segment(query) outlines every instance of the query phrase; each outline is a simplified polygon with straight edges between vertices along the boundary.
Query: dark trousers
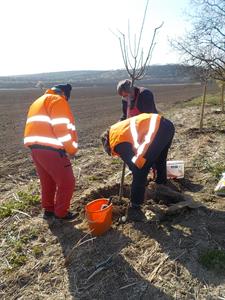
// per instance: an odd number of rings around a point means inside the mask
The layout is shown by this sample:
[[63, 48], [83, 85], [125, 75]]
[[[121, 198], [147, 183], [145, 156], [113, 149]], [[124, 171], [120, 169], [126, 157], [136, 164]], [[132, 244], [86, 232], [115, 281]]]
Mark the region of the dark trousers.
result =
[[145, 156], [146, 160], [147, 160], [144, 166], [140, 169], [135, 166], [130, 169], [132, 169], [133, 179], [131, 187], [131, 202], [132, 206], [137, 207], [143, 203], [144, 199], [145, 189], [147, 182], [147, 177], [151, 167], [153, 167], [156, 169], [157, 173], [156, 183], [161, 184], [165, 184], [167, 180], [167, 176], [166, 163], [168, 151], [172, 142], [175, 131], [174, 125], [169, 120], [162, 118], [160, 124], [158, 131], [156, 135]]
[[32, 156], [38, 175], [40, 179], [42, 196], [42, 208], [48, 211], [54, 212], [57, 217], [63, 217], [67, 214], [72, 196], [75, 186], [75, 179], [73, 173], [72, 167], [70, 161], [65, 154], [63, 155], [56, 151], [41, 149], [32, 149]]

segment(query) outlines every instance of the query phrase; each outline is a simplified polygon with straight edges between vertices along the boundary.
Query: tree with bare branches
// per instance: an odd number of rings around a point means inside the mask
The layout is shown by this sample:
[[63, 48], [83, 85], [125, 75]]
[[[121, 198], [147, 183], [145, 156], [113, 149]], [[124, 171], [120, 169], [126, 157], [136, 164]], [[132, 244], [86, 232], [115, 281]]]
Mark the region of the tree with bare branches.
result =
[[138, 37], [137, 39], [135, 34], [133, 40], [133, 48], [132, 45], [132, 41], [130, 31], [130, 23], [128, 20], [128, 31], [127, 35], [119, 30], [117, 33], [114, 33], [118, 39], [125, 68], [132, 82], [132, 87], [136, 80], [141, 80], [145, 76], [146, 68], [150, 63], [152, 55], [155, 45], [155, 41], [158, 30], [164, 25], [162, 23], [154, 29], [152, 36], [149, 42], [149, 46], [146, 52], [146, 56], [144, 53], [144, 50], [142, 46], [142, 42], [144, 26], [146, 19], [147, 12], [148, 8], [149, 0], [147, 0], [140, 30]]
[[[152, 55], [155, 45], [155, 41], [157, 33], [163, 25], [163, 22], [157, 27], [154, 30], [149, 42], [149, 46], [145, 54], [144, 47], [143, 49], [142, 45], [143, 32], [146, 19], [149, 2], [149, 0], [147, 0], [143, 17], [138, 38], [135, 33], [133, 40], [131, 39], [130, 28], [130, 24], [128, 20], [128, 31], [127, 35], [119, 30], [115, 34], [119, 42], [121, 52], [125, 68], [130, 79], [130, 84], [129, 88], [133, 88], [135, 81], [140, 80], [145, 76], [146, 67], [149, 66]], [[125, 162], [123, 165], [119, 195], [119, 199], [122, 199], [125, 168]]]
[[[191, 29], [187, 31], [184, 36], [172, 41], [172, 46], [179, 51], [182, 56], [184, 63], [188, 63], [203, 68], [210, 77], [214, 79], [219, 80], [225, 83], [225, 0], [191, 0], [190, 3], [194, 13], [189, 14], [191, 26]], [[223, 89], [222, 87], [221, 109], [224, 113], [224, 106]]]

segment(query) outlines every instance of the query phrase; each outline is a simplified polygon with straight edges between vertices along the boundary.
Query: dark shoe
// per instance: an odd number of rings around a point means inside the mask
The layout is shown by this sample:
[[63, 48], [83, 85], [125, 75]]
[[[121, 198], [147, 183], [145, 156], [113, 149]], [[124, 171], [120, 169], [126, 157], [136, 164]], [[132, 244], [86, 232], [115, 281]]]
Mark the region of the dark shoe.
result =
[[43, 214], [43, 219], [47, 220], [52, 218], [53, 216], [54, 218], [54, 212], [48, 211], [45, 210]]
[[56, 216], [54, 217], [59, 220], [72, 221], [76, 219], [79, 214], [77, 213], [68, 212], [64, 217], [60, 217]]
[[130, 221], [143, 222], [147, 220], [145, 216], [145, 215], [140, 208], [129, 207], [127, 213], [127, 217], [128, 221]]

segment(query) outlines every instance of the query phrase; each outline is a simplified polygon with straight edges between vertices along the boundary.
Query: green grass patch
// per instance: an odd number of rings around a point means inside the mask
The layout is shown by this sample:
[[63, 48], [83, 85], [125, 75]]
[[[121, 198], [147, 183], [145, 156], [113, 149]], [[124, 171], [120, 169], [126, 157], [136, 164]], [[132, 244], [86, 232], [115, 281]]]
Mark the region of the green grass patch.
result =
[[32, 228], [27, 228], [19, 232], [17, 226], [16, 228], [12, 228], [0, 236], [6, 240], [6, 242], [3, 247], [5, 255], [5, 260], [8, 261], [8, 267], [4, 268], [4, 272], [12, 272], [27, 263], [29, 255], [32, 254], [35, 258], [39, 258], [43, 253], [43, 249], [42, 251], [41, 245], [32, 245], [32, 241], [36, 240], [40, 234], [39, 229], [34, 227]]
[[223, 250], [213, 249], [209, 249], [200, 254], [199, 258], [199, 262], [205, 267], [209, 270], [212, 270], [216, 272], [221, 274], [225, 274], [225, 251]]
[[87, 179], [91, 181], [97, 181], [102, 179], [98, 176], [96, 175], [92, 175]]
[[114, 165], [121, 165], [122, 163], [121, 159], [115, 158], [116, 159], [112, 159], [111, 164]]
[[26, 244], [29, 241], [34, 240], [38, 238], [39, 232], [37, 228], [30, 228], [25, 232], [24, 232], [20, 238], [21, 241]]
[[10, 267], [6, 268], [5, 271], [9, 272], [14, 270], [26, 264], [27, 260], [26, 248], [26, 244], [20, 239], [16, 240], [13, 236], [9, 242], [9, 244], [10, 248], [8, 248], [9, 254], [8, 252], [6, 258], [8, 262]]
[[11, 267], [11, 270], [14, 270], [16, 268], [21, 267], [21, 266], [26, 264], [27, 260], [27, 256], [25, 254], [18, 252], [20, 253], [16, 252], [13, 252], [9, 258], [8, 256], [8, 260]]
[[224, 173], [225, 171], [225, 164], [221, 163], [217, 163], [212, 165], [208, 164], [206, 166], [206, 170], [209, 172], [218, 180], [221, 178], [222, 173]]
[[[221, 96], [220, 93], [216, 93], [218, 94], [207, 94], [206, 97], [206, 105], [215, 106], [219, 106], [221, 105], [220, 101]], [[202, 103], [202, 96], [196, 98], [186, 101], [185, 101], [179, 104], [179, 106], [183, 107], [187, 107], [198, 106], [200, 107]]]
[[32, 250], [35, 257], [38, 258], [43, 255], [43, 251], [41, 246], [40, 245], [36, 245], [34, 246], [33, 246]]
[[198, 157], [196, 157], [193, 161], [193, 167], [204, 172], [210, 173], [215, 179], [215, 180], [219, 180], [224, 172], [225, 172], [225, 163], [213, 163], [204, 157], [200, 156]]
[[0, 205], [0, 219], [2, 219], [11, 216], [16, 213], [17, 213], [18, 210], [23, 212], [27, 212], [34, 206], [40, 203], [40, 199], [39, 195], [36, 194], [31, 192], [31, 193], [21, 191], [16, 194], [17, 195], [17, 199], [12, 199], [7, 201], [3, 204]]

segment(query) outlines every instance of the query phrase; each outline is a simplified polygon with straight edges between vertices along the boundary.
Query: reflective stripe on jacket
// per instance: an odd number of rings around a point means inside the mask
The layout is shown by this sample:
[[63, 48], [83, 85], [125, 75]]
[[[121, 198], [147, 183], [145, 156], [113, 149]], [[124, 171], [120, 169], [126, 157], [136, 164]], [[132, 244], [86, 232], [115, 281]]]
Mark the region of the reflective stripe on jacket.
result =
[[150, 114], [145, 113], [138, 115], [117, 123], [110, 127], [109, 136], [109, 142], [111, 150], [113, 156], [119, 156], [114, 150], [117, 145], [124, 142], [127, 142], [131, 144], [133, 149], [134, 155], [132, 161], [138, 168], [142, 168], [146, 161], [144, 157], [150, 145], [154, 139], [159, 127], [161, 116], [157, 114]]
[[77, 141], [78, 140], [76, 131], [74, 118], [67, 100], [63, 95], [58, 95], [52, 90], [47, 90], [45, 94], [39, 98], [31, 105], [29, 109], [25, 128], [24, 137], [24, 142], [25, 146], [29, 146], [37, 144], [39, 145], [48, 146], [58, 149], [64, 149], [68, 154], [74, 155], [77, 151], [78, 146]]

